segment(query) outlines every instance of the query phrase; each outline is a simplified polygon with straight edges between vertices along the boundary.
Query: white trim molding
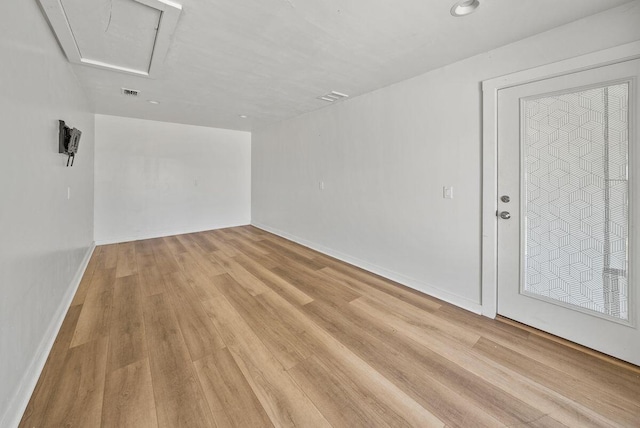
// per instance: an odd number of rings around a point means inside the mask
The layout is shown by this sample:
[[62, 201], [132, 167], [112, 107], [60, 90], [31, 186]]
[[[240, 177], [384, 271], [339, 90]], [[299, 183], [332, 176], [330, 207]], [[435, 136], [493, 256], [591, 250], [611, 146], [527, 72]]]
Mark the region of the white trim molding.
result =
[[483, 167], [482, 226], [482, 315], [495, 319], [498, 310], [497, 305], [498, 284], [497, 271], [497, 203], [498, 197], [497, 166], [498, 144], [497, 138], [498, 104], [498, 92], [503, 89], [617, 63], [640, 58], [640, 40], [615, 47], [553, 63], [491, 79], [482, 82], [483, 98]]
[[163, 64], [167, 54], [172, 36], [175, 31], [182, 9], [182, 5], [166, 0], [132, 0], [159, 11], [160, 17], [148, 69], [138, 70], [104, 62], [97, 58], [87, 58], [83, 57], [66, 15], [64, 8], [60, 0], [39, 0], [43, 10], [65, 54], [70, 62], [139, 76], [151, 78], [157, 75]]
[[0, 420], [0, 427], [18, 427], [39, 379], [66, 315], [69, 309], [91, 258], [96, 247], [94, 241], [87, 250], [83, 259], [78, 268], [49, 325], [24, 375], [21, 380], [19, 387], [8, 406], [5, 414]]

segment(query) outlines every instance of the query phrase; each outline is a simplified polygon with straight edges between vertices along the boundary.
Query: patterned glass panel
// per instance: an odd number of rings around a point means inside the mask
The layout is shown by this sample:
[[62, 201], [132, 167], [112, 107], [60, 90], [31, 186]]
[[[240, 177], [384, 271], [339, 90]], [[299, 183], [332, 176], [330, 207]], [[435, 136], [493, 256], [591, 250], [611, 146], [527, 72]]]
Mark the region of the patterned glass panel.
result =
[[575, 92], [524, 100], [522, 131], [525, 178], [522, 186], [526, 196], [525, 217], [525, 271], [522, 291], [528, 294], [572, 305], [623, 320], [628, 320], [628, 167], [628, 84], [624, 83]]

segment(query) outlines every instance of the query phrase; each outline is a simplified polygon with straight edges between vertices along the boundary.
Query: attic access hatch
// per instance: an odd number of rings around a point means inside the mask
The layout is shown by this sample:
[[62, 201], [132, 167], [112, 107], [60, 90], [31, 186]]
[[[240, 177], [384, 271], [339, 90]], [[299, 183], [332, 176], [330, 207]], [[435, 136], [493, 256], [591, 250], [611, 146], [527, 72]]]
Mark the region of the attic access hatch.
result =
[[164, 62], [169, 46], [171, 37], [174, 32], [182, 9], [181, 5], [165, 0], [39, 0], [43, 10], [61, 46], [70, 62], [152, 78], [157, 73]]

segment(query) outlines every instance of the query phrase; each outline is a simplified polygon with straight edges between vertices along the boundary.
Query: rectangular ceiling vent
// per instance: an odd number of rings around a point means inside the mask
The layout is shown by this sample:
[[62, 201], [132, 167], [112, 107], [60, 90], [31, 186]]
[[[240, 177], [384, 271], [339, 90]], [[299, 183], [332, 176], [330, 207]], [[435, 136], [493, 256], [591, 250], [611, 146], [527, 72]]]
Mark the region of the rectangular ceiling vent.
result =
[[329, 102], [333, 102], [338, 101], [342, 99], [348, 98], [349, 96], [340, 92], [332, 91], [331, 93], [318, 97], [318, 99], [323, 100]]
[[139, 95], [140, 91], [138, 90], [132, 89], [122, 88], [122, 94], [126, 96], [132, 97], [136, 97]]

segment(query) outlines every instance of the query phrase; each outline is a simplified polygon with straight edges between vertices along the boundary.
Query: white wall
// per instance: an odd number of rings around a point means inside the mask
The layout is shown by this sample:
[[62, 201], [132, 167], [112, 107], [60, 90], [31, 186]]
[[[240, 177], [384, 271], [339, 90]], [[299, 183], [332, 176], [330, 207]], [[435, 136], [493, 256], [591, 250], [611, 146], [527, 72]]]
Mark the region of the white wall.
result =
[[[17, 426], [73, 293], [85, 258], [92, 246], [93, 236], [93, 187], [94, 119], [84, 95], [35, 1], [10, 1], [3, 4], [0, 20], [0, 126], [3, 153], [0, 157], [0, 290], [0, 427]], [[73, 168], [65, 168], [66, 157], [58, 153], [58, 118], [83, 131], [78, 154]], [[71, 198], [67, 200], [67, 187], [71, 187]]]
[[95, 238], [98, 243], [119, 242], [249, 224], [250, 220], [251, 187], [251, 133], [245, 132], [101, 115], [96, 115], [95, 204]]
[[[632, 3], [558, 28], [342, 103], [258, 130], [253, 133], [252, 198], [252, 220], [254, 224], [334, 255], [471, 310], [480, 311], [481, 226], [481, 82], [486, 79], [580, 55], [640, 39], [640, 1]], [[454, 186], [454, 199], [442, 199], [442, 186]], [[321, 179], [325, 184], [325, 190], [318, 189]]]

